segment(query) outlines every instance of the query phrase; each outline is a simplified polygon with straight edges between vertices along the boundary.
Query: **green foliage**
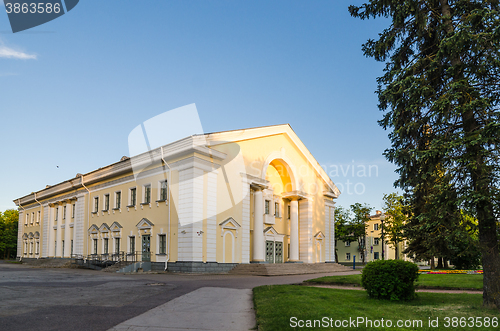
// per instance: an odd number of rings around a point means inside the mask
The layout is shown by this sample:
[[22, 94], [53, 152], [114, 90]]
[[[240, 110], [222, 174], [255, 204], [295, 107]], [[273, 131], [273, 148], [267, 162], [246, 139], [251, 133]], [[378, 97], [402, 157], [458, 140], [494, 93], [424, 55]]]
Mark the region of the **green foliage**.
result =
[[369, 220], [369, 214], [373, 208], [366, 204], [356, 203], [350, 206], [350, 211], [340, 206], [336, 208], [335, 215], [335, 230], [336, 238], [344, 242], [358, 242], [358, 251], [362, 257], [362, 261], [364, 262], [365, 254], [365, 245], [364, 245], [366, 233], [367, 223]]
[[8, 259], [9, 258], [15, 258], [17, 250], [18, 223], [19, 214], [17, 210], [6, 210], [4, 213], [0, 212], [0, 258]]
[[383, 198], [384, 204], [384, 212], [387, 216], [384, 222], [384, 240], [389, 243], [394, 247], [396, 254], [396, 260], [399, 255], [398, 247], [398, 243], [402, 242], [403, 238], [403, 227], [406, 222], [407, 218], [407, 208], [404, 203], [404, 199], [403, 196], [397, 195], [395, 192], [390, 194], [384, 194]]
[[415, 298], [415, 286], [414, 282], [418, 279], [418, 266], [410, 262], [399, 260], [379, 260], [370, 262], [362, 269], [362, 285], [366, 290], [369, 296], [373, 298], [395, 301], [404, 300], [410, 300]]
[[[396, 183], [406, 194], [413, 195], [409, 234], [414, 236], [409, 248], [416, 255], [435, 254], [439, 256], [449, 255], [452, 238], [460, 238], [462, 230], [457, 231], [459, 210], [465, 210], [478, 219], [479, 239], [485, 280], [484, 304], [500, 307], [500, 279], [497, 274], [500, 264], [498, 224], [500, 217], [500, 70], [500, 1], [442, 0], [438, 1], [410, 0], [372, 0], [362, 5], [348, 7], [351, 15], [362, 19], [385, 17], [391, 21], [390, 26], [381, 32], [377, 40], [368, 40], [363, 46], [364, 55], [386, 62], [383, 76], [378, 79], [379, 108], [386, 112], [379, 124], [385, 129], [390, 129], [389, 137], [393, 146], [385, 151], [385, 156], [396, 165], [400, 177]], [[433, 246], [434, 252], [425, 251]]]

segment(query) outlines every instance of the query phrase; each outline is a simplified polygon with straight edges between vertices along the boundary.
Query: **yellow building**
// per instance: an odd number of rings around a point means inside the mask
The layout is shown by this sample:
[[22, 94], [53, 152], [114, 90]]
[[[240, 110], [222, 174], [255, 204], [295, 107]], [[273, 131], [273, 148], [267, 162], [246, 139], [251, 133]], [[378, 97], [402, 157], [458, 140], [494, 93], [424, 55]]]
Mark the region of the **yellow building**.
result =
[[225, 264], [257, 262], [262, 263], [304, 262], [309, 263], [334, 262], [334, 201], [340, 192], [288, 124], [191, 136], [131, 158], [124, 157], [118, 162], [85, 174], [78, 174], [73, 178], [15, 200], [20, 212], [17, 256], [25, 258], [113, 257], [150, 263], [157, 268], [168, 266], [172, 271], [216, 271]]
[[[337, 246], [337, 251], [339, 263], [346, 264], [352, 264], [355, 256], [356, 256], [356, 263], [362, 263], [362, 254], [366, 254], [365, 262], [369, 262], [384, 259], [396, 259], [396, 250], [394, 246], [386, 241], [383, 242], [381, 238], [382, 223], [381, 216], [383, 215], [381, 211], [377, 210], [375, 214], [370, 216], [366, 229], [366, 248], [364, 252], [360, 252], [358, 249], [358, 242], [348, 242], [338, 241]], [[399, 243], [398, 245], [397, 258], [406, 260], [406, 256], [401, 252], [404, 250], [404, 243]], [[385, 215], [386, 218], [391, 216]]]

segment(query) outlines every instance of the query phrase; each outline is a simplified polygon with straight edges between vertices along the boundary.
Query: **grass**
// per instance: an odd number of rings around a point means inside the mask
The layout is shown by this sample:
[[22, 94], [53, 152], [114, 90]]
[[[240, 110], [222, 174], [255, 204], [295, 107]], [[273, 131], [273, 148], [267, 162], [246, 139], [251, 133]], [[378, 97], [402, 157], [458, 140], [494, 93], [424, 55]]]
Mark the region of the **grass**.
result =
[[[417, 288], [457, 289], [483, 290], [483, 275], [479, 274], [421, 274], [417, 283], [416, 284]], [[355, 275], [333, 276], [324, 277], [308, 280], [305, 282], [317, 283], [327, 285], [327, 284], [334, 285], [348, 285], [361, 286], [361, 277], [360, 273]]]
[[[259, 330], [267, 331], [272, 330], [291, 330], [295, 329], [306, 330], [331, 329], [354, 330], [375, 329], [369, 328], [363, 323], [354, 327], [343, 327], [321, 328], [319, 324], [311, 327], [292, 327], [291, 322], [301, 320], [307, 321], [322, 320], [324, 316], [330, 321], [355, 319], [359, 317], [374, 321], [384, 319], [386, 324], [389, 319], [393, 324], [393, 328], [378, 327], [377, 330], [394, 329], [398, 320], [411, 320], [422, 321], [422, 326], [395, 328], [399, 330], [434, 330], [445, 329], [446, 317], [469, 318], [486, 317], [499, 319], [500, 315], [498, 310], [487, 309], [482, 307], [482, 294], [462, 294], [418, 293], [417, 299], [409, 302], [399, 302], [381, 301], [369, 298], [365, 291], [334, 289], [301, 286], [295, 285], [274, 285], [253, 288], [254, 302]], [[474, 327], [454, 328], [450, 325], [449, 329], [460, 330], [492, 330], [497, 328], [491, 326], [487, 328], [480, 328], [474, 323]], [[429, 327], [429, 318], [435, 321], [438, 317], [438, 327]], [[292, 321], [291, 317], [298, 318]]]

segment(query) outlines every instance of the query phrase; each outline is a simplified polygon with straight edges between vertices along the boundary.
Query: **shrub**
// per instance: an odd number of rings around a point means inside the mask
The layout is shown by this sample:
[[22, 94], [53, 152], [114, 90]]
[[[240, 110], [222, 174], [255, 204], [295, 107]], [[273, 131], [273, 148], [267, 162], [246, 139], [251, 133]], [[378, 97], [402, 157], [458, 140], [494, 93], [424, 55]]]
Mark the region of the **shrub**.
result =
[[418, 273], [419, 267], [415, 264], [410, 262], [399, 260], [377, 260], [379, 261], [370, 262], [362, 269], [362, 285], [366, 290], [369, 296], [373, 298], [395, 301], [402, 300], [410, 300], [415, 298], [415, 288], [414, 283], [418, 278]]

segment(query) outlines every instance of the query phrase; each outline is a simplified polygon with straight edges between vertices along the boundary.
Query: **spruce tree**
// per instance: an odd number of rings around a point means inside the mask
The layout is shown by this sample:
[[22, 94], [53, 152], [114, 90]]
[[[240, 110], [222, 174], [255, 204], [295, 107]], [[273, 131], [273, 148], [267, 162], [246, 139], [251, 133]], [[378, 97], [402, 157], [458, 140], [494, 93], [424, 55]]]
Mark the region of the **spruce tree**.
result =
[[[498, 0], [473, 1], [467, 0], [372, 0], [362, 5], [348, 7], [351, 15], [362, 19], [385, 17], [390, 20], [390, 26], [380, 33], [378, 40], [369, 40], [362, 46], [365, 55], [386, 63], [383, 76], [378, 78], [379, 108], [385, 112], [380, 124], [390, 131], [391, 147], [385, 153], [386, 157], [397, 165], [400, 178], [396, 184], [407, 192], [414, 192], [416, 179], [424, 186], [427, 178], [431, 177], [434, 166], [439, 165], [450, 179], [456, 197], [455, 204], [477, 218], [484, 276], [483, 305], [500, 307], [500, 261], [497, 224], [499, 217], [499, 165], [500, 125], [499, 121], [500, 81], [500, 7]], [[425, 192], [420, 202], [435, 204], [429, 208], [437, 211], [440, 199], [426, 199]], [[432, 137], [428, 146], [422, 148], [423, 136], [430, 130]]]

